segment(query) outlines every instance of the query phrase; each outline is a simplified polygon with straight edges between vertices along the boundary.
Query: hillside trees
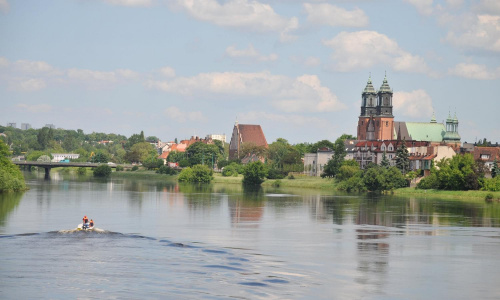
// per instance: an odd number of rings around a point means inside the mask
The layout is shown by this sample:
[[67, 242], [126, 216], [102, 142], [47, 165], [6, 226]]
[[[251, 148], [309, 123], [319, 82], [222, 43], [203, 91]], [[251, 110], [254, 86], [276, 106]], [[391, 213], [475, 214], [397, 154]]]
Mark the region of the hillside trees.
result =
[[9, 158], [10, 156], [10, 152], [8, 147], [3, 140], [0, 140], [0, 192], [5, 191], [18, 191], [26, 189], [26, 185], [22, 174], [18, 167], [11, 162]]

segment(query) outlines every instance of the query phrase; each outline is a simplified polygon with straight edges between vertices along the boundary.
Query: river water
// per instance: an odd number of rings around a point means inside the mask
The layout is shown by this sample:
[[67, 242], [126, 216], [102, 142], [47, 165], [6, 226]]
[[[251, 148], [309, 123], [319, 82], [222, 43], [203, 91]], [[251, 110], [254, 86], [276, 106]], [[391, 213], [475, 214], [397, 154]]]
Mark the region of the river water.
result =
[[[0, 195], [0, 299], [287, 299], [500, 299], [500, 207], [499, 203], [469, 202], [424, 198], [381, 196], [355, 196], [315, 190], [293, 189], [244, 189], [238, 185], [180, 185], [172, 181], [152, 181], [132, 179], [111, 179], [103, 181], [54, 173], [50, 180], [43, 180], [43, 173], [25, 173], [30, 190], [24, 193]], [[83, 232], [75, 230], [84, 215], [94, 219], [99, 232]]]

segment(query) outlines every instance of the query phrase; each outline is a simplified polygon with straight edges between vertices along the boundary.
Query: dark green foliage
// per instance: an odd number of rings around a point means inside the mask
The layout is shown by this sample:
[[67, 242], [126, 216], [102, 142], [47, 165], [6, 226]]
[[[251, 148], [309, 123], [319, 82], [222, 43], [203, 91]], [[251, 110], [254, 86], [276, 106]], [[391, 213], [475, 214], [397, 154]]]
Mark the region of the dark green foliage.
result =
[[171, 175], [176, 175], [177, 173], [178, 172], [174, 169], [168, 166], [164, 165], [160, 166], [156, 172], [156, 173], [160, 174]]
[[268, 170], [268, 173], [266, 177], [269, 179], [282, 179], [286, 177], [287, 175], [287, 173], [280, 170], [271, 168], [271, 169]]
[[182, 182], [208, 183], [212, 180], [213, 171], [207, 166], [205, 165], [195, 165], [192, 167], [190, 167], [183, 169], [179, 175], [178, 180]]
[[489, 179], [490, 178], [485, 178], [484, 183], [482, 189], [488, 191], [500, 191], [500, 176], [496, 176], [496, 177]]
[[244, 177], [243, 182], [244, 184], [249, 185], [260, 185], [264, 180], [267, 175], [267, 168], [262, 162], [258, 161], [257, 162], [253, 162], [246, 165], [243, 172]]
[[492, 201], [494, 197], [493, 194], [489, 193], [485, 196], [485, 200], [489, 202], [490, 202]]
[[87, 171], [88, 170], [84, 167], [79, 167], [77, 170], [77, 174], [80, 175], [85, 175]]
[[149, 170], [157, 169], [164, 165], [164, 164], [163, 160], [156, 157], [156, 156], [152, 156], [144, 161], [143, 162], [143, 166]]
[[334, 152], [333, 156], [328, 162], [325, 166], [322, 175], [321, 173], [321, 177], [335, 177], [339, 170], [344, 160], [345, 154], [346, 156], [346, 151], [345, 147], [344, 140], [341, 136], [335, 142], [332, 149]]
[[402, 143], [401, 143], [396, 152], [396, 165], [399, 170], [404, 174], [409, 171], [410, 166], [409, 157], [409, 153], [407, 148], [405, 139], [403, 139]]
[[120, 165], [117, 165], [115, 171], [116, 169], [116, 172], [124, 171], [124, 167]]
[[186, 152], [189, 161], [189, 165], [193, 166], [198, 164], [207, 165], [211, 167], [216, 164], [218, 159], [220, 155], [220, 149], [217, 145], [213, 144], [209, 145], [202, 142], [197, 142], [187, 147]]
[[93, 173], [94, 177], [109, 177], [112, 171], [111, 167], [107, 165], [103, 164], [95, 168], [94, 167]]
[[492, 179], [493, 178], [494, 178], [499, 175], [500, 175], [500, 168], [499, 168], [497, 159], [495, 158], [491, 172]]
[[378, 166], [367, 169], [363, 176], [363, 180], [364, 184], [369, 191], [387, 191], [407, 186], [407, 182], [402, 173], [395, 167], [391, 167], [387, 169]]
[[132, 171], [136, 171], [140, 168], [136, 165], [132, 167], [131, 170]]
[[107, 154], [103, 151], [98, 151], [95, 155], [91, 157], [91, 162], [96, 163], [107, 163], [109, 160], [109, 158]]
[[381, 167], [388, 168], [390, 167], [390, 163], [386, 155], [386, 154], [385, 150], [382, 157], [381, 165], [380, 163]]
[[309, 146], [308, 153], [317, 153], [318, 149], [323, 148], [328, 148], [333, 150], [334, 146], [334, 144], [328, 140], [321, 140]]
[[186, 153], [181, 152], [177, 151], [171, 151], [167, 157], [167, 162], [179, 162], [187, 157]]
[[225, 177], [234, 176], [238, 176], [239, 172], [239, 170], [242, 166], [234, 162], [224, 167], [222, 174]]
[[295, 179], [295, 176], [293, 174], [289, 174], [288, 179], [291, 180]]
[[10, 152], [8, 146], [0, 139], [0, 192], [7, 191], [18, 191], [26, 189], [24, 178], [21, 172], [18, 167], [11, 162], [9, 158]]
[[281, 185], [281, 181], [278, 179], [279, 180], [275, 180], [272, 184], [273, 187], [280, 187]]
[[431, 174], [420, 181], [417, 187], [421, 189], [431, 189], [454, 190], [476, 190], [481, 188], [484, 183], [484, 166], [482, 162], [474, 161], [472, 154], [468, 153], [464, 155], [456, 155], [450, 159], [443, 159], [437, 163], [437, 168], [431, 168]]

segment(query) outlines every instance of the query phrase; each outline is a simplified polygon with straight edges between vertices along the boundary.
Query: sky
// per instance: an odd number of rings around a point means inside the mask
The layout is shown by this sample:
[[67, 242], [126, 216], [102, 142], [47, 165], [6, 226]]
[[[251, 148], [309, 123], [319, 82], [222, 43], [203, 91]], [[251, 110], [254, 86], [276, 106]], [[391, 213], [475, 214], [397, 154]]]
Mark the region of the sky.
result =
[[128, 136], [144, 131], [145, 136], [155, 136], [164, 141], [225, 133], [229, 139], [235, 123], [261, 125], [268, 143], [284, 137], [291, 143], [314, 142], [325, 139], [333, 141], [344, 133], [356, 135], [362, 92], [370, 76], [376, 90], [381, 87], [385, 75], [394, 93], [393, 100], [395, 121], [429, 122], [434, 112], [438, 122], [444, 122], [449, 114], [457, 116], [462, 143], [485, 139], [500, 143], [500, 4], [498, 0], [342, 0], [334, 1], [258, 0], [0, 0], [0, 125], [28, 123], [35, 129], [51, 123], [58, 128], [120, 134]]

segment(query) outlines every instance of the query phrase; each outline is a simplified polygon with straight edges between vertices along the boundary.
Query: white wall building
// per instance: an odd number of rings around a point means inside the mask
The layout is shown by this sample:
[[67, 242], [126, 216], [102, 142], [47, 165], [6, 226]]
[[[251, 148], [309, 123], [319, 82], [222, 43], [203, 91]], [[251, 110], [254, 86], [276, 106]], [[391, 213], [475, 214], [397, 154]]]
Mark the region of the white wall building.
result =
[[318, 153], [304, 153], [304, 173], [310, 176], [320, 176], [323, 171], [324, 167], [327, 163], [332, 157], [334, 153], [331, 149], [326, 148], [324, 149], [318, 149]]
[[68, 159], [77, 159], [79, 158], [79, 154], [69, 153], [51, 153], [52, 157], [53, 157], [52, 162], [60, 162], [61, 160]]

